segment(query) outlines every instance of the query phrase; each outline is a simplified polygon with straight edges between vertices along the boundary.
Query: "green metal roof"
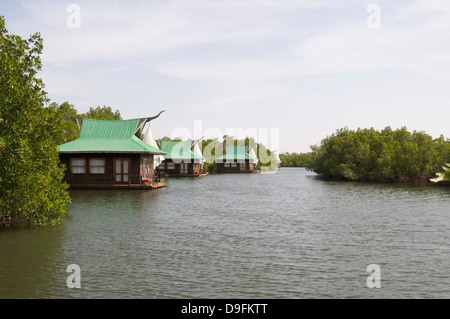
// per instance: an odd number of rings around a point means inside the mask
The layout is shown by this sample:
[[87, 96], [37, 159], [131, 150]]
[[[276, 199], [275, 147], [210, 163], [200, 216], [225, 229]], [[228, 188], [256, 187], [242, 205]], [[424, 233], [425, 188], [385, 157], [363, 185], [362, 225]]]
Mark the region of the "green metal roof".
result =
[[216, 157], [216, 162], [222, 162], [223, 160], [227, 161], [240, 160], [249, 160], [253, 159], [248, 153], [248, 146], [236, 146], [238, 147], [232, 146], [227, 146], [226, 149], [226, 154], [217, 158]]
[[84, 118], [82, 124], [79, 138], [73, 141], [60, 145], [59, 150], [60, 153], [83, 153], [102, 152], [125, 153], [148, 153], [165, 155], [165, 153], [150, 145], [142, 141], [134, 135], [136, 129], [140, 119], [122, 120], [97, 120]]
[[165, 152], [167, 155], [163, 156], [167, 159], [177, 160], [188, 159], [201, 160], [205, 158], [194, 153], [191, 149], [192, 142], [191, 140], [181, 141], [173, 141], [161, 140], [161, 151]]

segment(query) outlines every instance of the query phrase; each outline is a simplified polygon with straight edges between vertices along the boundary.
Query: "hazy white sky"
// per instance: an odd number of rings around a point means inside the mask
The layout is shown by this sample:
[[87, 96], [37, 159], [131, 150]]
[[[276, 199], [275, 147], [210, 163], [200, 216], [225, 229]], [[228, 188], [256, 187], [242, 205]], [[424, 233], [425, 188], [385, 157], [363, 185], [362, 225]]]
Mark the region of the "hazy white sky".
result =
[[[258, 132], [256, 139], [263, 142], [272, 149], [279, 148], [281, 152], [307, 152], [310, 144], [316, 144], [339, 128], [373, 127], [377, 129], [406, 127], [410, 130], [424, 131], [437, 138], [441, 134], [450, 138], [450, 1], [446, 0], [230, 0], [124, 1], [0, 1], [0, 15], [5, 16], [8, 32], [26, 37], [39, 31], [44, 39], [43, 68], [41, 73], [50, 99], [58, 104], [68, 100], [81, 113], [92, 107], [107, 105], [119, 110], [124, 119], [156, 115], [163, 108], [166, 112], [152, 123], [154, 137], [172, 136], [181, 130], [206, 135], [214, 131], [224, 134], [230, 129]], [[270, 134], [279, 132], [279, 140]], [[264, 142], [264, 130], [269, 134]]]

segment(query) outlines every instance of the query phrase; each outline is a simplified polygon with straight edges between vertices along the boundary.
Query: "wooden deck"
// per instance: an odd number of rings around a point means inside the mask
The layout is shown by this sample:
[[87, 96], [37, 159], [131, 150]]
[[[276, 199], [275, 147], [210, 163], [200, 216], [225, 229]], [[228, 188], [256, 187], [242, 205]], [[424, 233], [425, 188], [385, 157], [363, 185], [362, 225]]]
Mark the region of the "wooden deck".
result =
[[70, 188], [96, 188], [121, 189], [156, 189], [168, 186], [170, 184], [167, 182], [156, 182], [154, 183], [130, 184], [80, 184], [70, 185]]
[[155, 182], [154, 184], [153, 182], [152, 188], [156, 189], [158, 188], [165, 187], [169, 185], [168, 182]]
[[172, 177], [177, 177], [175, 178], [182, 177], [203, 177], [209, 174], [209, 172], [205, 172], [207, 173], [195, 174], [167, 174], [167, 176]]
[[245, 171], [239, 170], [229, 170], [223, 169], [221, 170], [216, 170], [216, 173], [220, 174], [225, 173], [223, 174], [234, 173], [239, 173], [246, 174], [259, 173], [259, 170], [243, 170]]

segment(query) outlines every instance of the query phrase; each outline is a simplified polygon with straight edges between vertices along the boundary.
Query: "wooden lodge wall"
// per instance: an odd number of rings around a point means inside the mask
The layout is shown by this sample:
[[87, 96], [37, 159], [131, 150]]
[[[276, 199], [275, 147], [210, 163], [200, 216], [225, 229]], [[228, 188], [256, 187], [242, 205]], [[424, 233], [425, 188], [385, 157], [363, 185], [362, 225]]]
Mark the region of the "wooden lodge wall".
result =
[[[66, 168], [64, 180], [72, 187], [92, 187], [111, 186], [119, 184], [126, 185], [138, 185], [142, 184], [142, 180], [148, 178], [152, 179], [153, 175], [153, 155], [141, 154], [116, 154], [94, 153], [84, 154], [62, 153], [60, 154], [60, 161]], [[115, 159], [129, 159], [130, 164], [129, 169], [129, 177], [127, 182], [118, 183], [115, 179]], [[105, 164], [104, 173], [92, 174], [89, 167], [90, 159], [105, 159]], [[85, 173], [71, 173], [71, 159], [85, 159], [86, 163]], [[148, 169], [149, 172], [145, 172], [144, 165], [144, 160], [148, 160], [151, 165]]]
[[183, 173], [181, 171], [181, 163], [176, 163], [174, 162], [170, 159], [165, 159], [158, 167], [157, 169], [163, 171], [170, 176], [196, 176], [200, 174], [200, 164], [191, 162], [192, 163], [186, 163], [187, 165], [187, 172]]
[[249, 160], [245, 160], [245, 167], [244, 169], [241, 168], [241, 164], [244, 164], [243, 162], [234, 160], [236, 161], [234, 161], [235, 166], [231, 165], [231, 161], [227, 163], [225, 160], [223, 163], [216, 163], [217, 167], [217, 169], [216, 169], [218, 173], [247, 173], [254, 172], [254, 163], [250, 163]]

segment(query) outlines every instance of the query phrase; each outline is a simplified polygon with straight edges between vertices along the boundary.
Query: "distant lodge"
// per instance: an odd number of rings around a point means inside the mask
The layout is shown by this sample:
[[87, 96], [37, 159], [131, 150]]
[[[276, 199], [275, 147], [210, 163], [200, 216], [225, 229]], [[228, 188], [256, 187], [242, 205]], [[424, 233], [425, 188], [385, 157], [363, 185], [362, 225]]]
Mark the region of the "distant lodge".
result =
[[65, 181], [72, 187], [126, 188], [159, 188], [167, 185], [164, 175], [154, 175], [154, 164], [155, 156], [166, 155], [165, 153], [139, 139], [135, 134], [140, 132], [144, 125], [160, 115], [154, 117], [126, 120], [99, 120], [75, 118], [70, 118], [78, 124], [80, 131], [80, 138], [59, 146], [60, 162], [66, 166]]
[[227, 146], [225, 155], [216, 158], [217, 173], [254, 173], [258, 161], [252, 149], [250, 150], [250, 154], [247, 146]]
[[165, 153], [164, 160], [157, 168], [157, 171], [163, 172], [169, 176], [184, 177], [198, 177], [206, 175], [207, 172], [204, 166], [205, 159], [202, 155], [198, 144], [200, 140], [193, 141], [189, 140], [183, 141], [176, 141], [160, 140], [160, 150]]

